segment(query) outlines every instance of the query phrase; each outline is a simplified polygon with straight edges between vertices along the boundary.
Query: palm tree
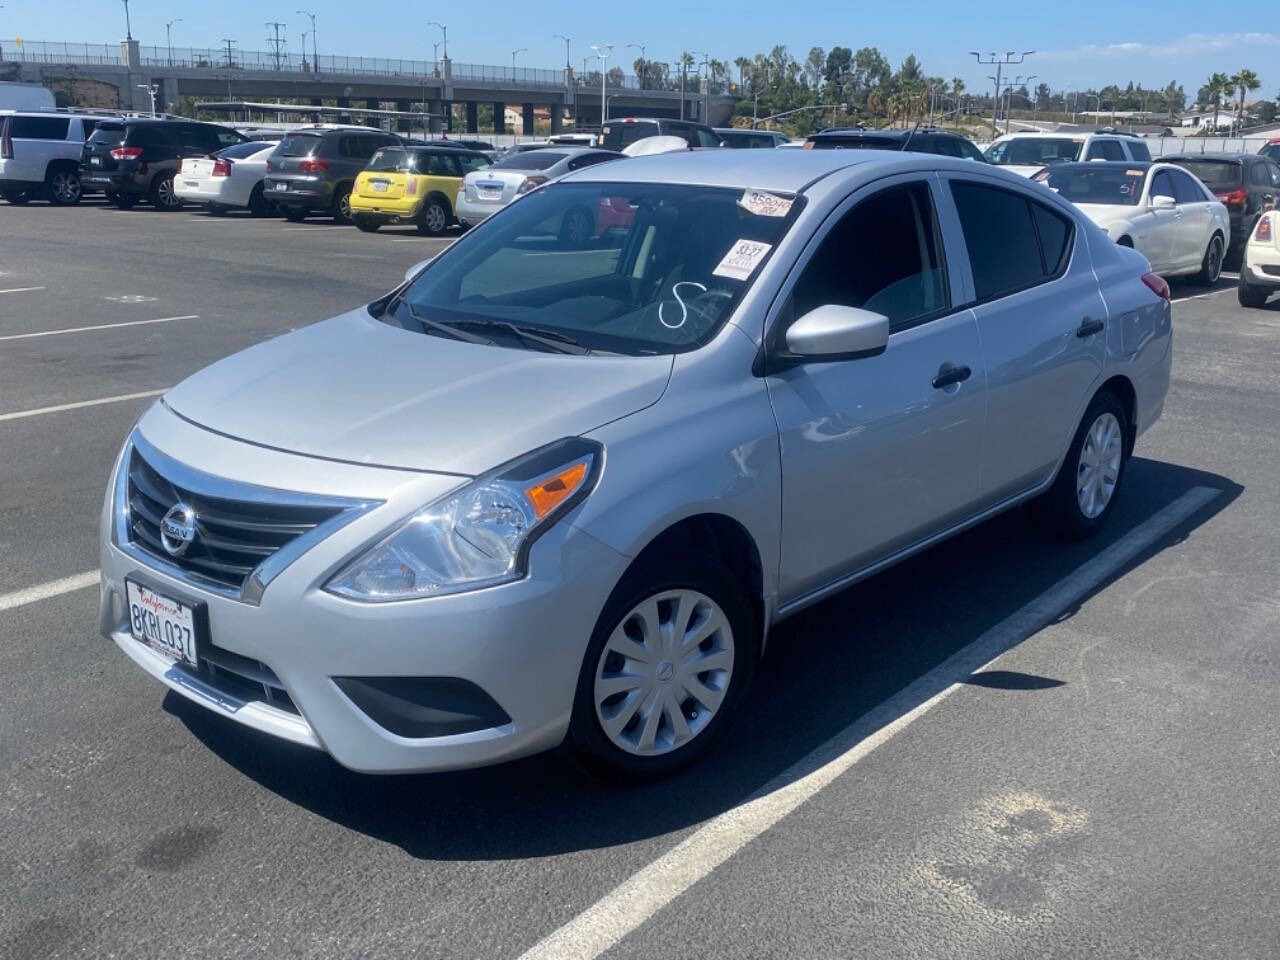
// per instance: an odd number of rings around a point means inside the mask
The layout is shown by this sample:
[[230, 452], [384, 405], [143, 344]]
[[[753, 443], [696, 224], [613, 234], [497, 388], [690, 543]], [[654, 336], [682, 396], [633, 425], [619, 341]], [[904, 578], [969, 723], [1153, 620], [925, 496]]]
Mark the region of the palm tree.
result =
[[1224, 74], [1219, 72], [1213, 74], [1208, 78], [1205, 87], [1210, 96], [1214, 111], [1213, 129], [1216, 134], [1221, 103], [1223, 94], [1230, 82], [1229, 78]]
[[951, 82], [952, 90], [952, 94], [956, 101], [956, 111], [958, 116], [961, 110], [961, 98], [965, 88], [965, 83], [963, 79], [959, 77], [953, 77]]
[[1237, 115], [1237, 121], [1240, 127], [1243, 128], [1245, 98], [1248, 92], [1259, 88], [1261, 83], [1256, 73], [1248, 68], [1243, 68], [1230, 78], [1230, 82], [1235, 86], [1239, 95], [1239, 101]]
[[740, 72], [740, 79], [739, 84], [741, 88], [745, 89], [745, 71], [750, 67], [752, 63], [750, 59], [744, 56], [739, 56], [734, 61], [734, 65], [737, 66]]

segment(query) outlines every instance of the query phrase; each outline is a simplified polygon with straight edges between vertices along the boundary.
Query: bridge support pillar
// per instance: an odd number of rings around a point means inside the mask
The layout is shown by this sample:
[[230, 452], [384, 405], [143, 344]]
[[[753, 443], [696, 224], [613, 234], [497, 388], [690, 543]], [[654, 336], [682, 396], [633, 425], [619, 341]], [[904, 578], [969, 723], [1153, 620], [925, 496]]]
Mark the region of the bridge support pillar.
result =
[[505, 117], [505, 103], [501, 101], [495, 101], [493, 104], [493, 115], [494, 113], [493, 125], [495, 134], [506, 134]]
[[472, 100], [465, 103], [465, 117], [466, 133], [473, 134], [478, 133], [478, 104]]
[[[408, 118], [401, 118], [397, 120], [396, 128], [399, 133], [408, 134], [412, 132], [411, 120]], [[408, 112], [411, 107], [411, 101], [404, 99], [400, 99], [396, 101], [396, 110], [402, 112]]]
[[452, 101], [442, 101], [444, 131], [451, 135], [454, 131], [454, 120], [453, 111], [454, 105]]
[[[339, 97], [335, 99], [337, 108], [345, 108], [350, 107], [350, 99], [343, 97]], [[351, 119], [349, 114], [339, 114], [337, 122], [344, 124], [349, 124]]]
[[428, 110], [431, 115], [429, 121], [429, 129], [432, 134], [440, 134], [443, 128], [443, 118], [442, 114], [445, 107], [442, 101], [437, 99], [429, 100]]
[[534, 104], [525, 102], [522, 106], [522, 134], [529, 137], [535, 133], [535, 125]]
[[554, 135], [562, 132], [562, 124], [564, 112], [564, 105], [560, 103], [554, 102], [550, 104], [550, 132]]

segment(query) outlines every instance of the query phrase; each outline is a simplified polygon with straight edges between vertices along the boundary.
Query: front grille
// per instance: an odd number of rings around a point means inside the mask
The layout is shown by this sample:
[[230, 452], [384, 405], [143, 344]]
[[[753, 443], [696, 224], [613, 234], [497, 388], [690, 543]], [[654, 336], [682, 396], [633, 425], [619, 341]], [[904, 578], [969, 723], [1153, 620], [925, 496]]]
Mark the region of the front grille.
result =
[[[127, 490], [130, 539], [142, 550], [185, 571], [193, 579], [240, 591], [251, 571], [278, 550], [340, 512], [340, 506], [297, 505], [218, 498], [183, 488], [163, 475], [134, 448], [130, 459]], [[195, 511], [195, 538], [180, 556], [174, 556], [163, 546], [160, 525], [168, 510], [181, 502]]]

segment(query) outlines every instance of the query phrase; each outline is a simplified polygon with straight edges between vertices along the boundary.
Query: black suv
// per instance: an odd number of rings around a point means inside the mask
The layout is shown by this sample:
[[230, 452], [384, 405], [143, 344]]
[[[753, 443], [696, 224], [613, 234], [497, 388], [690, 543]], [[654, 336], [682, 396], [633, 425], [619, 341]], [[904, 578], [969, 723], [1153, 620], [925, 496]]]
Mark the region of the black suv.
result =
[[177, 210], [183, 205], [173, 190], [174, 176], [185, 157], [206, 157], [232, 144], [246, 142], [248, 138], [228, 127], [197, 121], [140, 118], [100, 121], [84, 145], [80, 167], [80, 180], [85, 189], [102, 189], [109, 201], [126, 210], [145, 198], [158, 210]]
[[301, 222], [311, 213], [327, 213], [338, 224], [352, 223], [349, 198], [355, 178], [381, 147], [402, 144], [401, 138], [378, 130], [348, 127], [294, 130], [286, 135], [268, 158], [263, 193], [276, 203], [286, 218], [294, 222]]
[[1280, 195], [1280, 164], [1268, 157], [1257, 155], [1208, 155], [1184, 156], [1175, 154], [1162, 157], [1162, 161], [1178, 165], [1195, 175], [1227, 208], [1231, 229], [1231, 242], [1226, 254], [1225, 265], [1231, 270], [1239, 267], [1244, 249], [1262, 213], [1274, 208]]
[[804, 144], [804, 149], [870, 149], [903, 150], [957, 157], [987, 163], [986, 159], [974, 144], [963, 136], [939, 130], [854, 130], [824, 130], [809, 137]]
[[599, 146], [605, 149], [619, 151], [641, 139], [656, 136], [674, 136], [685, 140], [691, 148], [717, 148], [723, 145], [721, 139], [709, 125], [689, 121], [661, 118], [611, 118], [604, 123]]

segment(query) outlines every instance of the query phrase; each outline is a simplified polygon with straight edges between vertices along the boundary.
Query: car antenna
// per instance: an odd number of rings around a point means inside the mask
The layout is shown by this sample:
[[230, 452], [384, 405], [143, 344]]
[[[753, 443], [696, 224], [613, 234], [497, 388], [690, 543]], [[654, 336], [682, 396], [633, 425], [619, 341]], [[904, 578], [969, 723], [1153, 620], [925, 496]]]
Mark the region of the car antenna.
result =
[[900, 151], [906, 151], [914, 135], [918, 130], [922, 119], [918, 117], [914, 127], [904, 141]]

